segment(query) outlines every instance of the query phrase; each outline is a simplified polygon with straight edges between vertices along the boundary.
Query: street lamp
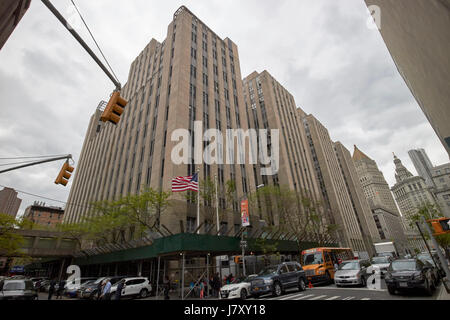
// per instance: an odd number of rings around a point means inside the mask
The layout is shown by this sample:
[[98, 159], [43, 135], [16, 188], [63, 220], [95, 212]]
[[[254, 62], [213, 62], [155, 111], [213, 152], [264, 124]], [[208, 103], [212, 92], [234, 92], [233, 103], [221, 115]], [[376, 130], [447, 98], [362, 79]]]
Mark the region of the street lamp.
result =
[[[245, 257], [245, 251], [246, 243], [244, 240], [244, 235], [246, 231], [246, 227], [248, 226], [244, 226], [243, 225], [244, 229], [241, 235], [241, 240], [242, 254], [243, 272], [243, 276], [246, 276]], [[257, 190], [265, 186], [266, 185], [262, 184], [256, 187], [256, 191]], [[246, 193], [241, 199], [241, 203], [243, 199], [246, 198], [248, 199], [248, 193]]]

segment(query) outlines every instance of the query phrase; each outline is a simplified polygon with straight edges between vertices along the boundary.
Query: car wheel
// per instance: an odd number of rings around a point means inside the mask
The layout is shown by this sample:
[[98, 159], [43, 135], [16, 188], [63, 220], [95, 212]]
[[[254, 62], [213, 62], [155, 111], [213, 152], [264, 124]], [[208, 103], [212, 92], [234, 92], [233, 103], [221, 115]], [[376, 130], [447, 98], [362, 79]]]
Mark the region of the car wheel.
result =
[[361, 279], [361, 286], [363, 287], [367, 287], [367, 279], [366, 281], [365, 277], [362, 276]]
[[142, 298], [146, 298], [148, 294], [148, 290], [146, 289], [142, 289], [140, 292], [140, 297]]
[[427, 278], [425, 281], [424, 287], [425, 285], [425, 291], [428, 296], [432, 296], [433, 292], [433, 290], [430, 283], [429, 282]]
[[246, 300], [247, 296], [247, 293], [246, 289], [242, 289], [240, 293], [240, 299], [242, 300]]
[[304, 279], [302, 277], [299, 281], [299, 291], [305, 291], [306, 289], [306, 284]]
[[276, 282], [274, 285], [273, 296], [279, 297], [279, 295], [280, 297], [282, 293], [282, 289], [281, 286], [279, 282]]
[[394, 295], [396, 294], [396, 290], [395, 287], [389, 286], [388, 287], [388, 291], [390, 295]]
[[333, 281], [328, 271], [326, 271], [325, 283], [326, 282], [328, 284], [332, 283]]

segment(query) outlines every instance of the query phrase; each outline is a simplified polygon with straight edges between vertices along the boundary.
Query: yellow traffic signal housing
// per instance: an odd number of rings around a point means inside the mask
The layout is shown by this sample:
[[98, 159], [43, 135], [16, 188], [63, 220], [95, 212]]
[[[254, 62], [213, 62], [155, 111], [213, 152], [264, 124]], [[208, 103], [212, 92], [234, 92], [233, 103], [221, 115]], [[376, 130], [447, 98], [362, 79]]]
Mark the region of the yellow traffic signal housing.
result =
[[428, 220], [428, 222], [430, 222], [435, 232], [434, 235], [437, 235], [450, 234], [450, 218], [442, 218], [438, 219]]
[[113, 123], [117, 125], [120, 121], [120, 117], [123, 113], [124, 109], [128, 102], [120, 96], [120, 92], [119, 91], [115, 91], [112, 95], [100, 119], [101, 121], [106, 122], [108, 121]]
[[71, 177], [71, 173], [74, 171], [74, 167], [71, 166], [67, 163], [69, 162], [65, 162], [58, 176], [55, 181], [55, 184], [60, 184], [64, 186], [66, 186], [70, 177]]
[[235, 256], [234, 259], [235, 264], [241, 264], [242, 263], [241, 258], [241, 256]]

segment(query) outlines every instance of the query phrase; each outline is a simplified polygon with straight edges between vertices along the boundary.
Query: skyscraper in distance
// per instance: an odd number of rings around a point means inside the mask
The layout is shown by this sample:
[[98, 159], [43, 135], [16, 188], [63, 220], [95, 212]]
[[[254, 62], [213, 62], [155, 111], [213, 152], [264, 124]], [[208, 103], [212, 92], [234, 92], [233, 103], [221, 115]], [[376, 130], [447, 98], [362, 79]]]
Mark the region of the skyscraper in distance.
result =
[[434, 187], [434, 184], [431, 171], [433, 167], [433, 165], [429, 158], [424, 149], [414, 149], [407, 152], [419, 176], [424, 177], [426, 184], [430, 187]]

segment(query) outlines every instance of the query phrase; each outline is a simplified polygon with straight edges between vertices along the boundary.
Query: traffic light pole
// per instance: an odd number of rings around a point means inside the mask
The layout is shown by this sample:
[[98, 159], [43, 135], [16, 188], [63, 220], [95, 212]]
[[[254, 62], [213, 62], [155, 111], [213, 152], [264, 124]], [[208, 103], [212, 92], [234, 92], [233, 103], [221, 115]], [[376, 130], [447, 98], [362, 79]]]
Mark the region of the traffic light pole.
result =
[[81, 45], [88, 53], [100, 67], [111, 80], [115, 85], [117, 90], [121, 90], [121, 85], [113, 76], [100, 60], [73, 28], [60, 13], [52, 4], [49, 0], [41, 0], [43, 3], [55, 16], [73, 36]]
[[435, 247], [439, 258], [446, 275], [446, 280], [447, 281], [443, 282], [447, 292], [450, 292], [449, 288], [448, 283], [450, 280], [450, 272], [449, 267], [447, 261], [443, 255], [441, 251], [440, 247], [433, 235], [433, 233], [431, 229], [426, 221], [424, 216], [421, 216], [422, 223], [429, 234], [430, 237], [434, 246]]
[[65, 156], [54, 158], [49, 159], [35, 162], [24, 165], [19, 166], [15, 167], [0, 171], [0, 174], [19, 169], [23, 168], [37, 165], [45, 163], [57, 161], [65, 159], [70, 160], [68, 159], [72, 159], [72, 154], [71, 156], [70, 154]]

